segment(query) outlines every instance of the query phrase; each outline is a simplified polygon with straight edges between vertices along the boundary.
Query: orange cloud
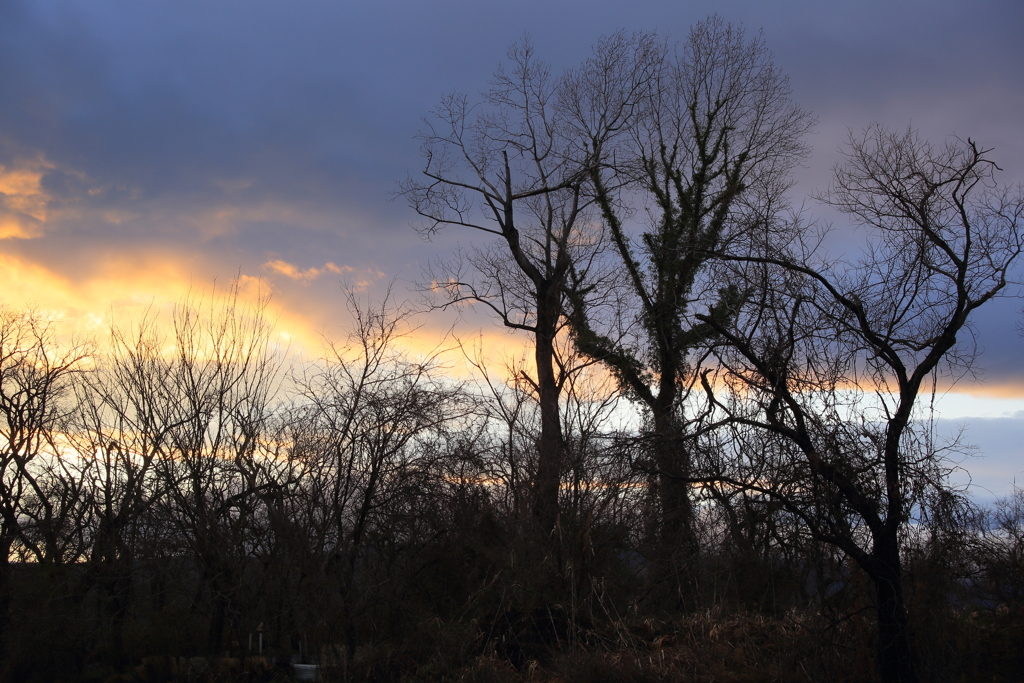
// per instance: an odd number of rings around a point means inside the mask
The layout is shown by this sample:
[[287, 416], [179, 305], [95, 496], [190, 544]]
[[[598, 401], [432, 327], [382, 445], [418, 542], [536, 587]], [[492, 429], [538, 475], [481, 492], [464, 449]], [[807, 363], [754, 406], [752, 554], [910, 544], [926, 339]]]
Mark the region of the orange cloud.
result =
[[[215, 280], [220, 265], [212, 257], [148, 250], [130, 252], [109, 252], [103, 257], [91, 260], [88, 272], [76, 274], [13, 254], [0, 252], [0, 279], [4, 284], [0, 304], [19, 309], [30, 306], [47, 315], [73, 322], [78, 331], [104, 341], [110, 322], [127, 326], [147, 314], [167, 316], [189, 292], [212, 299], [228, 294], [230, 280], [238, 278], [241, 299], [253, 304], [270, 296], [265, 313], [274, 324], [273, 342], [280, 348], [315, 358], [323, 355], [326, 338], [343, 344], [352, 324], [344, 305], [344, 295], [323, 274], [358, 275], [351, 289], [368, 292], [367, 301], [382, 296], [377, 287], [384, 275], [375, 269], [361, 270], [329, 263], [305, 270], [280, 259], [264, 263], [259, 269], [284, 276], [278, 284], [241, 272]], [[434, 311], [412, 319], [406, 336], [397, 340], [394, 348], [414, 359], [426, 359], [442, 348], [450, 349], [439, 358], [448, 375], [465, 380], [477, 374], [473, 361], [485, 362], [492, 377], [506, 379], [511, 375], [510, 365], [533, 374], [529, 335], [507, 332], [486, 314], [470, 307], [459, 311]], [[953, 388], [940, 383], [940, 391], [996, 400], [1024, 398], [1024, 386], [1010, 378], [978, 383], [959, 382]], [[451, 333], [452, 329], [463, 340], [465, 351]], [[396, 290], [394, 302], [403, 295]]]
[[971, 383], [961, 382], [944, 386], [941, 383], [939, 388], [950, 394], [961, 394], [975, 398], [996, 399], [1019, 399], [1024, 397], [1024, 386], [1016, 383], [1011, 381], [995, 382], [984, 381]]
[[[88, 275], [76, 279], [41, 264], [9, 254], [0, 253], [0, 278], [5, 284], [0, 304], [15, 309], [33, 308], [46, 316], [66, 320], [68, 333], [95, 338], [102, 343], [111, 324], [130, 326], [145, 316], [156, 317], [159, 328], [168, 323], [170, 311], [188, 296], [218, 305], [230, 294], [230, 284], [222, 279], [217, 282], [205, 279], [203, 264], [188, 259], [155, 253], [113, 254], [95, 264]], [[273, 342], [279, 348], [308, 349], [315, 353], [320, 349], [321, 340], [309, 320], [270, 299], [264, 314], [274, 323]], [[254, 305], [268, 300], [269, 286], [258, 278], [242, 274], [237, 277], [239, 297], [246, 303]]]
[[301, 269], [294, 265], [282, 260], [274, 260], [263, 264], [263, 268], [283, 275], [291, 279], [306, 282], [317, 278], [324, 274], [329, 273], [341, 274], [354, 272], [353, 268], [349, 266], [338, 266], [331, 262], [326, 263], [322, 268], [311, 267], [305, 270]]
[[40, 158], [35, 160], [21, 160], [11, 165], [0, 165], [0, 239], [13, 238], [26, 239], [39, 236], [46, 218], [50, 197], [42, 188], [41, 181], [47, 170], [54, 168], [52, 164]]

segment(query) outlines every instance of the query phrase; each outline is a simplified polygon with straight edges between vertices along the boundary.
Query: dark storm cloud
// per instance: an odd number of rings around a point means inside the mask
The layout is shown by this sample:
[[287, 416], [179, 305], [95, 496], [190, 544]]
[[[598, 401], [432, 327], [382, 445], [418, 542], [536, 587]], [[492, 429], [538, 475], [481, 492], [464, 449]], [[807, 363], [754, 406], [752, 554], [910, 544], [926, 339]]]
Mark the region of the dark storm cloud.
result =
[[[620, 28], [658, 29], [679, 39], [702, 11], [675, 3], [641, 3], [626, 10], [617, 3], [589, 3], [587, 13], [570, 4], [528, 3], [490, 7], [483, 3], [193, 2], [12, 2], [4, 3], [0, 34], [3, 91], [9, 103], [0, 116], [6, 138], [63, 156], [81, 170], [104, 181], [125, 183], [150, 195], [215, 189], [214, 179], [256, 176], [255, 191], [330, 200], [348, 179], [375, 185], [393, 183], [397, 169], [416, 162], [412, 136], [421, 117], [444, 90], [481, 88], [507, 44], [528, 30], [543, 55], [563, 66], [578, 61], [598, 35]], [[1024, 16], [1018, 3], [984, 3], [971, 12], [943, 3], [855, 3], [837, 11], [798, 1], [763, 10], [758, 3], [717, 4], [728, 19], [743, 21], [751, 30], [764, 25], [769, 44], [792, 79], [802, 103], [823, 115], [822, 129], [861, 124], [864, 109], [880, 117], [915, 110], [915, 101], [942, 102], [957, 116], [962, 107], [979, 111], [1020, 96], [1022, 52], [1013, 30]], [[855, 109], [847, 124], [836, 107]], [[932, 106], [917, 113], [921, 119], [932, 117]]]
[[[781, 69], [791, 75], [795, 99], [819, 116], [814, 156], [798, 174], [798, 193], [822, 187], [848, 127], [860, 128], [874, 121], [900, 129], [912, 122], [933, 138], [956, 132], [995, 148], [1007, 180], [1024, 180], [1024, 69], [1024, 48], [1018, 34], [1024, 23], [1024, 5], [1018, 2], [857, 2], [836, 7], [814, 2], [543, 2], [376, 2], [229, 0], [129, 1], [5, 0], [0, 6], [0, 165], [25, 164], [40, 176], [38, 193], [49, 201], [39, 237], [0, 243], [2, 251], [83, 280], [107, 254], [127, 250], [159, 252], [179, 259], [195, 253], [206, 259], [196, 278], [261, 272], [262, 264], [281, 258], [304, 272], [331, 262], [415, 278], [425, 258], [473, 236], [450, 234], [427, 246], [407, 226], [416, 219], [401, 202], [388, 202], [397, 181], [421, 166], [414, 135], [441, 94], [454, 89], [479, 92], [510, 43], [529, 33], [539, 53], [558, 69], [581, 61], [597, 37], [617, 29], [652, 30], [682, 40], [689, 26], [713, 11], [763, 34]], [[1022, 379], [1012, 301], [979, 319], [979, 340], [990, 377]]]
[[[19, 4], [7, 6], [1, 19], [0, 60], [5, 66], [0, 85], [12, 105], [0, 112], [3, 136], [19, 149], [42, 150], [48, 157], [83, 173], [103, 191], [95, 202], [121, 205], [130, 198], [182, 197], [190, 202], [216, 200], [241, 181], [248, 183], [236, 200], [267, 196], [331, 203], [343, 200], [348, 183], [388, 184], [394, 181], [386, 160], [399, 146], [374, 107], [382, 105], [365, 86], [358, 64], [321, 34], [322, 50], [307, 49], [306, 42], [318, 37], [295, 35], [293, 45], [283, 44], [271, 16], [259, 26], [231, 20], [227, 13], [176, 6], [179, 12], [167, 17], [167, 5], [119, 3], [100, 13], [95, 5], [90, 16], [70, 5], [58, 16]], [[121, 16], [121, 11], [135, 12], [134, 17]]]

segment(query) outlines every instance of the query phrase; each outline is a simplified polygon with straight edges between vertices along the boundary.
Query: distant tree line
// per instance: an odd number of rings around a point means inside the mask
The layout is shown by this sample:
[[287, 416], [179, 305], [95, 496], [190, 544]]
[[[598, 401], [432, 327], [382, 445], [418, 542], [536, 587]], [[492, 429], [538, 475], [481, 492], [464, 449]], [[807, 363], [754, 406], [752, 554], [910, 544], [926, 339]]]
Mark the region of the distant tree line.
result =
[[407, 309], [350, 298], [351, 334], [318, 361], [285, 361], [261, 309], [238, 298], [183, 300], [168, 327], [151, 316], [113, 329], [104, 344], [67, 342], [58, 322], [33, 311], [4, 311], [0, 320], [0, 634], [7, 680], [42, 680], [115, 673], [146, 655], [245, 654], [253, 636], [277, 658], [312, 652], [340, 680], [512, 680], [544, 668], [583, 680], [594, 661], [621, 678], [695, 680], [713, 668], [717, 623], [748, 645], [736, 667], [778, 680], [970, 680], [1014, 670], [1024, 627], [1024, 494], [982, 510], [950, 482], [958, 446], [935, 435], [928, 396], [972, 367], [971, 315], [1006, 290], [1023, 243], [1024, 194], [998, 185], [989, 151], [968, 138], [939, 145], [877, 126], [852, 137], [821, 200], [864, 228], [858, 258], [830, 257], [828, 232], [789, 205], [790, 170], [804, 158], [813, 117], [796, 106], [762, 39], [712, 16], [675, 47], [652, 34], [616, 34], [600, 40], [586, 62], [555, 77], [526, 43], [515, 46], [480, 102], [458, 94], [443, 99], [424, 134], [425, 174], [401, 185], [428, 234], [450, 227], [476, 230], [490, 241], [431, 267], [426, 285], [437, 308], [474, 301], [531, 338], [531, 361], [499, 372], [470, 347], [461, 349], [475, 379], [455, 380], [436, 354], [400, 353], [412, 317]]

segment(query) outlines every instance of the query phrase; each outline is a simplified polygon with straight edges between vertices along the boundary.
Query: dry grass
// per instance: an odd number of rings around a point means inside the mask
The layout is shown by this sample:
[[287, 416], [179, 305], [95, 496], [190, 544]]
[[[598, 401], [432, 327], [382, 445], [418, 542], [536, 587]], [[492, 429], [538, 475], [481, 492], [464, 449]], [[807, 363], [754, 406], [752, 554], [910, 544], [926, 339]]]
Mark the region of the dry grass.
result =
[[[600, 631], [580, 633], [573, 643], [560, 643], [542, 657], [519, 662], [518, 668], [478, 634], [472, 648], [463, 640], [454, 651], [441, 651], [454, 645], [438, 632], [430, 640], [435, 649], [420, 647], [404, 650], [390, 650], [387, 665], [361, 669], [355, 680], [454, 683], [652, 683], [780, 683], [818, 681], [866, 681], [871, 679], [871, 660], [857, 654], [866, 648], [849, 646], [851, 633], [835, 633], [848, 639], [847, 646], [837, 647], [820, 638], [821, 617], [795, 612], [776, 618], [755, 614], [724, 614], [712, 610], [664, 621], [644, 618], [604, 625]], [[857, 628], [856, 623], [844, 626], [847, 631]], [[344, 680], [336, 674], [331, 680]]]

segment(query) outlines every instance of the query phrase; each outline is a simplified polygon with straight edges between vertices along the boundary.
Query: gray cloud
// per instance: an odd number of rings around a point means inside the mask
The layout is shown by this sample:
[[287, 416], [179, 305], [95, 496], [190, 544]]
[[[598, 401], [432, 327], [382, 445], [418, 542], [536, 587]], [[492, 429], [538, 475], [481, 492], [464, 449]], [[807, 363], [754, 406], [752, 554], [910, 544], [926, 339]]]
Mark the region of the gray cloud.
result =
[[[1024, 96], [1023, 5], [1011, 0], [973, 3], [869, 1], [835, 6], [796, 0], [768, 4], [749, 0], [695, 3], [666, 2], [508, 3], [391, 1], [347, 4], [330, 0], [284, 3], [233, 0], [142, 3], [125, 0], [6, 0], [0, 7], [0, 164], [40, 156], [52, 165], [40, 181], [54, 208], [42, 238], [1, 243], [0, 249], [83, 279], [104, 253], [126, 249], [202, 254], [207, 268], [220, 264], [222, 278], [279, 257], [305, 270], [329, 262], [370, 267], [413, 279], [420, 263], [472, 235], [446, 235], [426, 246], [407, 226], [416, 219], [400, 202], [388, 202], [396, 182], [421, 165], [414, 134], [443, 91], [480, 91], [509, 44], [527, 33], [556, 68], [579, 62], [599, 35], [619, 29], [657, 30], [678, 40], [691, 24], [713, 11], [763, 33], [781, 68], [791, 75], [796, 100], [819, 115], [815, 155], [798, 176], [800, 193], [823, 186], [847, 127], [859, 128], [873, 121], [900, 128], [912, 122], [930, 136], [971, 135], [995, 149], [1008, 181], [1024, 180], [1024, 129], [1019, 125]], [[1017, 304], [1005, 301], [980, 315], [977, 328], [988, 380], [1024, 382], [1016, 332]]]
[[964, 469], [953, 479], [963, 485], [970, 485], [969, 491], [972, 497], [979, 502], [986, 503], [1011, 494], [1015, 487], [1024, 487], [1024, 450], [1021, 437], [1024, 432], [1024, 414], [1019, 413], [1013, 417], [987, 418], [971, 418], [967, 420], [951, 420], [941, 419], [936, 421], [936, 433], [950, 439], [962, 430], [961, 440], [964, 445], [975, 448], [960, 458], [960, 466]]

